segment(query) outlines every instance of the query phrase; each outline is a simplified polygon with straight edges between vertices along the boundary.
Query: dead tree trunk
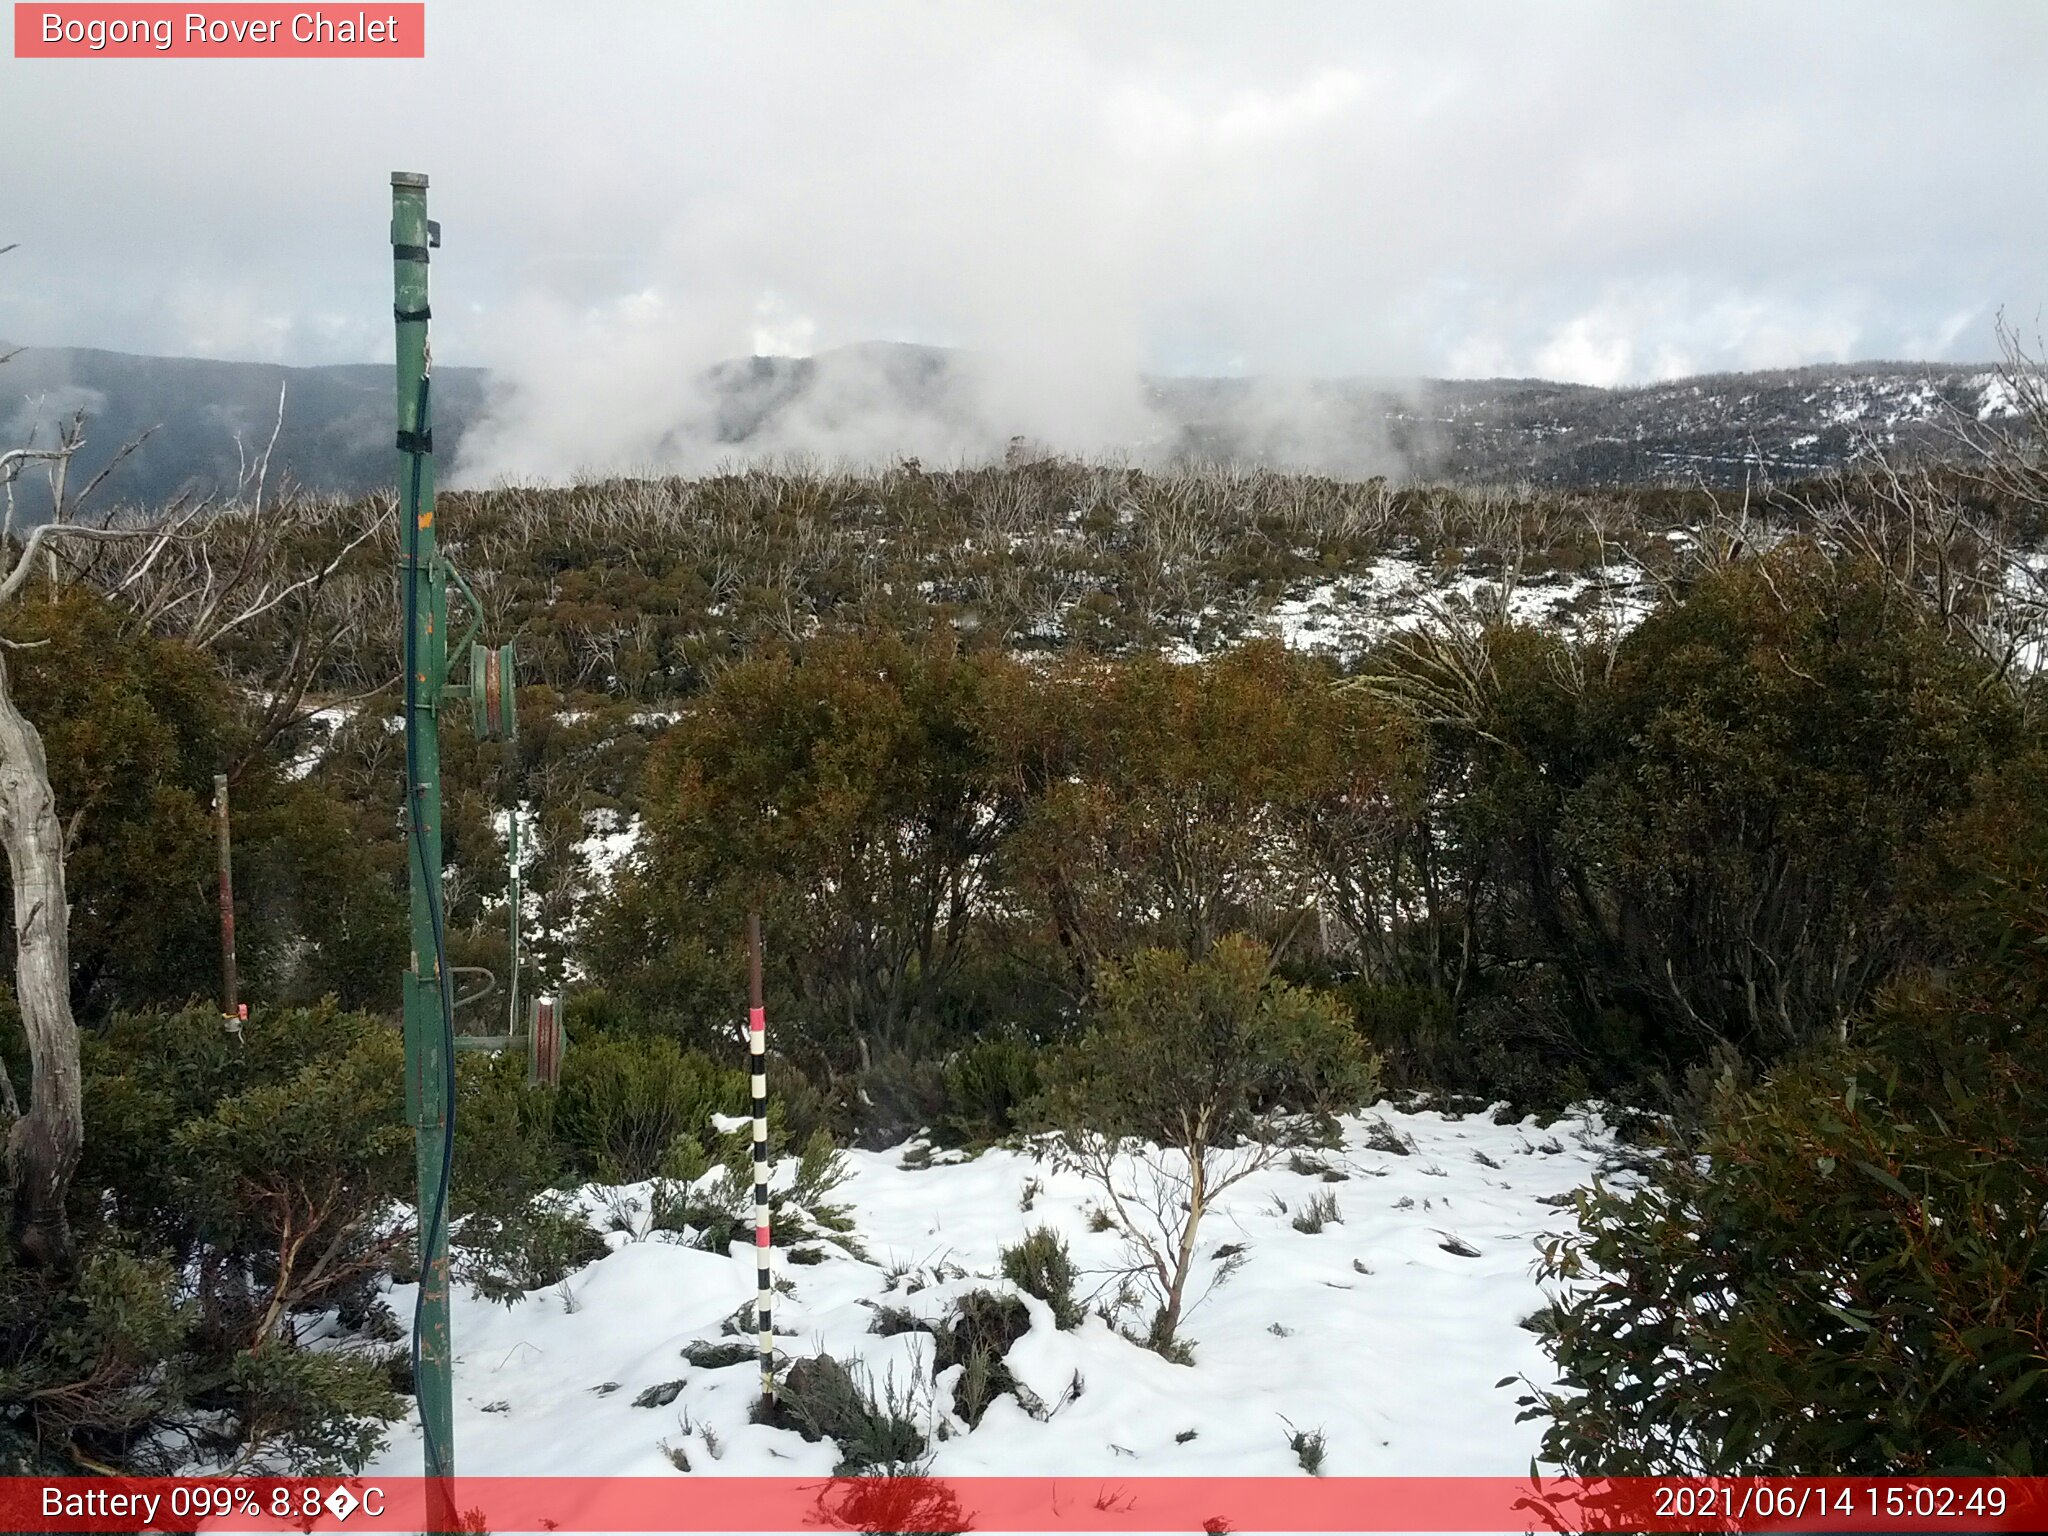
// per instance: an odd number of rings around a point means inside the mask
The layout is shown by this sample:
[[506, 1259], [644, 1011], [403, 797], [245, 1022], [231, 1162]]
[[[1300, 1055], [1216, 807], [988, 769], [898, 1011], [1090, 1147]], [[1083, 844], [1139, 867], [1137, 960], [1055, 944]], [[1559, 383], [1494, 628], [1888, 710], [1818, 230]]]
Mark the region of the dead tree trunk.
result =
[[25, 1263], [42, 1266], [68, 1266], [73, 1254], [65, 1197], [83, 1142], [79, 1037], [69, 998], [68, 915], [62, 860], [62, 837], [41, 736], [15, 705], [8, 690], [4, 659], [0, 659], [0, 838], [11, 870], [16, 952], [15, 988], [32, 1064], [29, 1104], [7, 1133], [7, 1160], [12, 1200], [10, 1235], [15, 1254]]

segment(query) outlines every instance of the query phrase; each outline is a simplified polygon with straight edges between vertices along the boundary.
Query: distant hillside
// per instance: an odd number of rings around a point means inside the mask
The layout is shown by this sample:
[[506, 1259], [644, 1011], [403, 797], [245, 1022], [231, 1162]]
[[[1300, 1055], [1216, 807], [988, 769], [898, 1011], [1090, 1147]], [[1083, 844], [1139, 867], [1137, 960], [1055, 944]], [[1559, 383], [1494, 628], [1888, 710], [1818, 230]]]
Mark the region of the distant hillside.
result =
[[[296, 368], [265, 364], [141, 356], [98, 350], [28, 347], [0, 368], [0, 444], [17, 447], [35, 427], [38, 442], [53, 442], [57, 424], [81, 407], [88, 413], [87, 444], [72, 475], [74, 489], [92, 477], [121, 447], [151, 427], [156, 429], [94, 500], [158, 505], [180, 494], [219, 495], [232, 492], [239, 472], [238, 445], [253, 457], [268, 442], [277, 418], [280, 386], [285, 390], [284, 421], [272, 459], [272, 485], [283, 475], [312, 490], [352, 494], [390, 483], [395, 470], [393, 374], [387, 366], [355, 365]], [[485, 376], [478, 369], [443, 368], [433, 374], [436, 449], [451, 451], [482, 406]], [[18, 489], [33, 520], [38, 477], [29, 474]]]
[[[1361, 474], [1391, 468], [1409, 477], [1559, 483], [1737, 482], [1757, 464], [1781, 478], [1838, 468], [1874, 445], [1931, 442], [1944, 412], [1980, 417], [2002, 409], [2003, 391], [1988, 365], [1870, 363], [1720, 375], [1614, 390], [1530, 380], [1416, 381], [1332, 380], [1293, 384], [1241, 379], [1151, 379], [1145, 384], [1159, 430], [1129, 449], [1148, 458], [1189, 455]], [[124, 501], [156, 504], [181, 493], [222, 494], [235, 484], [238, 440], [252, 454], [269, 438], [282, 384], [287, 410], [272, 469], [313, 490], [355, 494], [388, 484], [393, 473], [391, 373], [381, 365], [304, 367], [137, 356], [96, 350], [26, 348], [0, 371], [0, 441], [18, 444], [37, 419], [46, 436], [56, 420], [82, 405], [93, 421], [75, 485], [146, 427], [158, 429], [103, 493]], [[862, 411], [947, 425], [957, 440], [997, 452], [1008, 435], [1001, 421], [974, 401], [957, 354], [933, 348], [877, 344], [804, 358], [755, 358], [719, 365], [706, 376], [708, 406], [675, 433], [737, 447], [787, 437], [792, 423], [841, 427]], [[450, 464], [485, 407], [492, 381], [479, 369], [442, 368], [434, 375], [437, 448]]]
[[1461, 381], [1426, 385], [1423, 410], [1437, 433], [1437, 472], [1453, 479], [1523, 477], [1539, 483], [1631, 483], [1700, 479], [1719, 484], [1739, 482], [1748, 468], [1759, 465], [1780, 480], [1839, 468], [1875, 447], [1942, 446], [1954, 414], [1981, 420], [2009, 409], [2004, 384], [1992, 366], [1880, 362], [1700, 376], [1635, 388], [1606, 390], [1531, 381]]

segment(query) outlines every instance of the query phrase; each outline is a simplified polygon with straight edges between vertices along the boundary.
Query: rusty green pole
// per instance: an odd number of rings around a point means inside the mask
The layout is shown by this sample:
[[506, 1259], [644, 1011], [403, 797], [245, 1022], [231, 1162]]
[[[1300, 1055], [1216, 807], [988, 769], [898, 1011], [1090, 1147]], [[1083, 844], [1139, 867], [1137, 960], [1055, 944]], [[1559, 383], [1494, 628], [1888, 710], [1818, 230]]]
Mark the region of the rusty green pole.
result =
[[[396, 392], [399, 463], [399, 552], [404, 632], [407, 825], [411, 882], [411, 964], [404, 977], [403, 1007], [407, 1110], [416, 1134], [420, 1288], [413, 1333], [414, 1375], [424, 1443], [425, 1476], [431, 1481], [453, 1477], [449, 1235], [453, 1047], [452, 1000], [447, 990], [441, 848], [442, 819], [437, 712], [448, 671], [446, 572], [434, 527], [434, 475], [429, 387], [429, 250], [439, 232], [426, 218], [426, 175], [396, 171], [391, 177], [396, 339]], [[431, 1508], [446, 1484], [429, 1483]], [[449, 1531], [453, 1525], [437, 1519], [430, 1529]]]

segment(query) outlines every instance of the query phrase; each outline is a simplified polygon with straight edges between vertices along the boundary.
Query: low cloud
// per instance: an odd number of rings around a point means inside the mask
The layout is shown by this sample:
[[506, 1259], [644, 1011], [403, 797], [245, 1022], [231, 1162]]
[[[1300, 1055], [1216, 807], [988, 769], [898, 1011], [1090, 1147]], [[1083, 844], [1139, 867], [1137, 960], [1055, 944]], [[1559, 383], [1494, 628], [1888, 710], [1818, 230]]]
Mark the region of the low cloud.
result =
[[[437, 358], [488, 367], [504, 388], [471, 444], [471, 472], [558, 478], [588, 468], [702, 465], [732, 454], [714, 369], [752, 355], [817, 358], [816, 391], [777, 417], [763, 448], [823, 454], [979, 456], [1022, 434], [1069, 452], [1173, 452], [1178, 418], [1163, 420], [1146, 378], [1204, 374], [1272, 381], [1514, 374], [1618, 385], [1707, 371], [1877, 357], [1988, 358], [1994, 314], [2039, 309], [2048, 206], [2014, 194], [2048, 152], [2048, 118], [2034, 104], [2048, 59], [2048, 9], [2019, 3], [1945, 8], [1877, 0], [1675, 8], [1601, 0], [1544, 6], [1501, 0], [1402, 10], [1331, 2], [1252, 11], [1237, 3], [916, 3], [562, 7], [531, 0], [436, 0], [428, 59], [399, 66], [0, 62], [0, 135], [30, 145], [64, 123], [62, 172], [18, 178], [0, 241], [0, 336], [35, 343], [316, 363], [389, 357], [385, 171], [426, 168], [447, 239], [434, 264]], [[1310, 385], [1274, 381], [1249, 392], [1242, 436], [1274, 452], [1373, 460], [1385, 447]], [[902, 399], [890, 364], [861, 348], [885, 340], [957, 352], [945, 400]]]

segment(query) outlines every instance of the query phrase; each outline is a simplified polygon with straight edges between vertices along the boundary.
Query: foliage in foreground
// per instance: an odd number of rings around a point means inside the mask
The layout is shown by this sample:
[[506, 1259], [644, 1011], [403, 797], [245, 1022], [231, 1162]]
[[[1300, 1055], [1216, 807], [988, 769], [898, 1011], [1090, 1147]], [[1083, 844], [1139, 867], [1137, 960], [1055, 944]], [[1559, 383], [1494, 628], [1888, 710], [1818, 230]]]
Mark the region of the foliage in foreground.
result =
[[1568, 1387], [1525, 1399], [1528, 1415], [1548, 1418], [1543, 1454], [1573, 1471], [1620, 1474], [2039, 1473], [2048, 1431], [2048, 1122], [2040, 1111], [2048, 1096], [2048, 833], [2038, 758], [2004, 784], [2032, 797], [2035, 819], [1990, 892], [1999, 917], [1974, 966], [1894, 990], [1857, 1041], [1794, 1061], [1753, 1092], [1731, 1092], [1717, 1105], [1701, 1145], [1659, 1163], [1644, 1188], [1582, 1195], [1580, 1237], [1551, 1248], [1547, 1272], [1569, 1288], [1546, 1319], [1547, 1341]]
[[[257, 1009], [236, 1036], [212, 1009], [119, 1017], [85, 1040], [86, 1153], [72, 1191], [81, 1255], [79, 1273], [0, 1269], [0, 1467], [18, 1472], [109, 1466], [143, 1473], [192, 1461], [245, 1469], [285, 1468], [303, 1474], [356, 1468], [401, 1411], [402, 1328], [381, 1297], [392, 1272], [413, 1268], [413, 1130], [405, 1123], [401, 1041], [389, 1022], [326, 1005], [309, 1009]], [[535, 1193], [557, 1168], [541, 1102], [510, 1061], [461, 1058], [454, 1210], [457, 1272], [490, 1294], [521, 1283], [549, 1284], [592, 1252]], [[315, 1351], [301, 1342], [309, 1328], [337, 1335]]]

